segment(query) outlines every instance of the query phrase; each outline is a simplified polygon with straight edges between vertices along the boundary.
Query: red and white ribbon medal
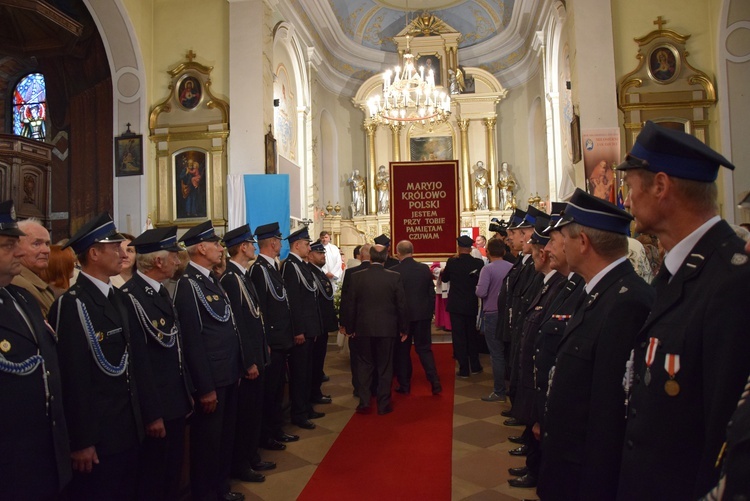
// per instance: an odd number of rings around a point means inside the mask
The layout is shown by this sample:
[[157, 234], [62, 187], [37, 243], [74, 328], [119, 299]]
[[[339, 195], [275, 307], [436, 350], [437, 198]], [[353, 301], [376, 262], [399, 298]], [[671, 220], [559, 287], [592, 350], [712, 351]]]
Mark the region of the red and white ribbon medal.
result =
[[665, 359], [665, 367], [670, 379], [666, 381], [664, 387], [665, 391], [669, 396], [673, 397], [678, 395], [680, 391], [680, 387], [677, 381], [674, 379], [676, 374], [680, 369], [679, 354], [666, 354]]
[[652, 336], [649, 340], [649, 345], [646, 354], [645, 359], [646, 369], [644, 377], [644, 382], [646, 386], [650, 385], [651, 379], [651, 374], [650, 367], [653, 363], [655, 356], [656, 350], [659, 340]]

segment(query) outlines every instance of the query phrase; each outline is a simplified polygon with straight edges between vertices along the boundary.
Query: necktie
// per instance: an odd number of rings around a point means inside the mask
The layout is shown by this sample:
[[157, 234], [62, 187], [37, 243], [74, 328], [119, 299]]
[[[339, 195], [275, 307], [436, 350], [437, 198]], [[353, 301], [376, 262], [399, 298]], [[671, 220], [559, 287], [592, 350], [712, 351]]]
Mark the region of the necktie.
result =
[[158, 292], [159, 295], [171, 301], [171, 298], [167, 289], [163, 286], [161, 286]]
[[114, 290], [111, 286], [109, 289], [109, 291], [107, 297], [110, 302], [114, 302], [115, 294], [114, 295]]
[[664, 263], [662, 265], [656, 277], [652, 280], [651, 284], [657, 291], [657, 292], [667, 286], [672, 276]]

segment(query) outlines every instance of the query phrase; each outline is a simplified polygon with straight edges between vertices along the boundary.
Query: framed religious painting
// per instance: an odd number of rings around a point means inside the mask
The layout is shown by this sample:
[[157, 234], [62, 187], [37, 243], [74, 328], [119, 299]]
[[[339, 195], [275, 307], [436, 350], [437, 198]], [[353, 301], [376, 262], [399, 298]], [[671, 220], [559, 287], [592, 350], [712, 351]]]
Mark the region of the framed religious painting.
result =
[[428, 54], [424, 55], [420, 54], [416, 61], [415, 66], [418, 72], [423, 66], [425, 78], [428, 76], [431, 70], [433, 73], [435, 86], [441, 86], [442, 82], [441, 61], [437, 54]]
[[174, 212], [176, 220], [204, 219], [208, 216], [209, 196], [207, 188], [210, 180], [210, 157], [207, 151], [197, 148], [186, 148], [176, 151], [172, 156], [174, 192]]
[[410, 138], [410, 157], [411, 161], [424, 161], [447, 160], [453, 160], [453, 137], [449, 136], [428, 136], [424, 137], [414, 137]]
[[672, 45], [667, 43], [654, 46], [649, 53], [647, 60], [647, 69], [649, 77], [658, 84], [668, 84], [674, 81], [680, 75], [681, 63], [680, 56], [676, 48]]
[[143, 136], [131, 133], [126, 133], [122, 135], [115, 137], [114, 143], [115, 153], [115, 177], [143, 175]]
[[202, 100], [204, 94], [202, 84], [198, 77], [188, 72], [180, 78], [178, 79], [176, 96], [178, 104], [185, 110], [192, 110], [198, 107]]

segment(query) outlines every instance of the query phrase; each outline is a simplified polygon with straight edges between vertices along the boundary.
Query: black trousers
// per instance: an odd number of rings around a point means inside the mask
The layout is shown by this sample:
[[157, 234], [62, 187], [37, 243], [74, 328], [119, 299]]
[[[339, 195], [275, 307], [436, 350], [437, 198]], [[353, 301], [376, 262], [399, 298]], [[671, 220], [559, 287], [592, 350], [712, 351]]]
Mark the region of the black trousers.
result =
[[260, 372], [259, 376], [255, 379], [241, 378], [238, 390], [238, 407], [234, 446], [232, 458], [232, 471], [242, 471], [261, 461], [258, 451], [263, 413], [264, 395], [264, 372]]
[[293, 347], [288, 360], [290, 379], [289, 391], [291, 404], [291, 422], [307, 420], [312, 409], [310, 402], [310, 392], [312, 372], [312, 364], [315, 338], [306, 338], [304, 343]]
[[452, 334], [455, 357], [459, 364], [459, 373], [463, 376], [467, 376], [472, 372], [478, 372], [481, 368], [478, 353], [478, 333], [476, 327], [476, 317], [471, 315], [466, 315], [454, 313], [450, 313], [450, 318], [452, 326]]
[[321, 390], [322, 380], [324, 372], [324, 365], [327, 352], [327, 346], [329, 338], [329, 333], [327, 332], [315, 338], [313, 349], [312, 368], [310, 390], [310, 399], [313, 400], [320, 398], [323, 394]]
[[147, 436], [142, 444], [139, 457], [138, 478], [138, 492], [137, 499], [158, 501], [162, 500], [173, 501], [180, 499], [180, 480], [184, 455], [184, 450], [186, 419], [182, 417], [174, 420], [166, 420], [164, 424], [167, 435], [163, 438], [152, 438]]
[[423, 319], [410, 322], [407, 335], [407, 339], [403, 342], [396, 341], [395, 346], [395, 371], [398, 383], [403, 388], [409, 389], [413, 370], [411, 357], [410, 355], [412, 343], [413, 343], [421, 364], [430, 383], [434, 383], [439, 380], [436, 369], [434, 357], [431, 347], [431, 319]]
[[269, 358], [269, 364], [265, 367], [261, 434], [260, 439], [262, 443], [275, 438], [281, 433], [283, 424], [282, 409], [284, 394], [284, 389], [286, 365], [288, 354], [284, 351], [276, 350], [272, 349]]
[[118, 501], [129, 501], [134, 499], [138, 466], [138, 455], [139, 447], [136, 445], [126, 451], [106, 456], [99, 456], [99, 464], [94, 464], [91, 473], [82, 473], [74, 471], [71, 482], [66, 490], [69, 500], [95, 500], [104, 499]]
[[357, 389], [361, 405], [366, 407], [370, 406], [371, 392], [371, 386], [373, 379], [373, 370], [377, 377], [377, 400], [378, 410], [382, 411], [390, 404], [391, 396], [391, 387], [393, 375], [393, 345], [395, 341], [395, 337], [379, 337], [355, 336], [354, 341], [356, 345], [358, 376], [359, 387]]
[[237, 383], [216, 388], [218, 402], [215, 412], [208, 414], [203, 412], [196, 396], [196, 407], [190, 423], [190, 450], [191, 462], [190, 467], [192, 500], [197, 501], [209, 500], [214, 501], [218, 496], [222, 496], [229, 491], [229, 478], [237, 414], [237, 402], [238, 386]]

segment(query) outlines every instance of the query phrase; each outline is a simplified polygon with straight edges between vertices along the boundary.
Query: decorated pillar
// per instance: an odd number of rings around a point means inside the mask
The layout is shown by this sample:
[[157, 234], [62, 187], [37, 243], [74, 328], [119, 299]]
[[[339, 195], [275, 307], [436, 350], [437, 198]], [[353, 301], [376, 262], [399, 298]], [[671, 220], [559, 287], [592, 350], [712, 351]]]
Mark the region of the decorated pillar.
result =
[[496, 138], [495, 129], [497, 117], [484, 118], [484, 123], [486, 136], [487, 168], [489, 172], [489, 182], [490, 186], [489, 195], [489, 209], [493, 211], [498, 210], [498, 198], [497, 185], [498, 179], [496, 153]]
[[400, 133], [403, 128], [403, 124], [397, 123], [399, 124], [391, 123], [389, 126], [392, 132], [392, 161], [397, 162], [401, 160], [400, 149]]
[[469, 140], [468, 131], [470, 120], [458, 118], [457, 123], [460, 131], [461, 145], [461, 157], [462, 199], [463, 210], [471, 210], [472, 204], [472, 186], [470, 174]]
[[377, 124], [373, 123], [368, 123], [364, 126], [367, 136], [367, 142], [368, 160], [366, 180], [367, 186], [367, 201], [366, 214], [377, 214], [376, 171], [377, 173], [375, 142], [375, 134], [377, 130]]

